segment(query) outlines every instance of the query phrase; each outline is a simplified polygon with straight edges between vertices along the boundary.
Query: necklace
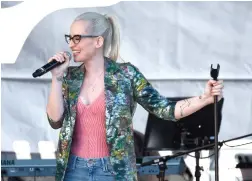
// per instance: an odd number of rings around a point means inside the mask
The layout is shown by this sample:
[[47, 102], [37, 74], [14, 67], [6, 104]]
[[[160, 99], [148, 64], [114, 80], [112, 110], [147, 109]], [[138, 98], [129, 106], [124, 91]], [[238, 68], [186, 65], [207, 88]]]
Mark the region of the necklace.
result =
[[93, 93], [96, 85], [96, 82], [99, 76], [100, 77], [102, 75], [103, 71], [101, 71], [101, 72], [96, 78], [95, 80], [91, 85], [88, 80], [89, 88], [91, 88], [91, 90]]

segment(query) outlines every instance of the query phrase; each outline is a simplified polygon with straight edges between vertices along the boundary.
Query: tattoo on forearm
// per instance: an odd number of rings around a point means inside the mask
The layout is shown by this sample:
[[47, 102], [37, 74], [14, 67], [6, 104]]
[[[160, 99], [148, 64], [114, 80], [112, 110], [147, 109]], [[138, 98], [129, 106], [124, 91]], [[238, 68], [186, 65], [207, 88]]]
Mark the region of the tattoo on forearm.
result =
[[202, 99], [202, 96], [199, 96], [199, 99]]
[[63, 76], [60, 76], [56, 78], [58, 80], [56, 81], [63, 82]]
[[190, 100], [186, 99], [185, 98], [184, 102], [180, 107], [181, 113], [181, 117], [183, 117], [183, 110], [187, 107], [189, 107], [191, 103]]

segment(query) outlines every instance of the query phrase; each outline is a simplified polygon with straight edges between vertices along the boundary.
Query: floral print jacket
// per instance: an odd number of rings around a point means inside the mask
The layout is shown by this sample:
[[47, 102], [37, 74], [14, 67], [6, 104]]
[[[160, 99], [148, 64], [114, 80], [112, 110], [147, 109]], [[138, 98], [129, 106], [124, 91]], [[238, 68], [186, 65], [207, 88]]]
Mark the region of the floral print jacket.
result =
[[[118, 63], [105, 57], [105, 76], [104, 76], [106, 108], [106, 132], [107, 144], [109, 145], [110, 159], [115, 176], [115, 180], [120, 181], [137, 181], [137, 177], [136, 158], [134, 148], [133, 126], [132, 119], [136, 107], [136, 103], [138, 103], [151, 113], [163, 119], [171, 120], [175, 121], [174, 111], [176, 102], [171, 102], [157, 92], [138, 69], [133, 65], [129, 63]], [[81, 66], [73, 67], [74, 66], [69, 67], [67, 72], [64, 77], [62, 89], [64, 101], [64, 113], [61, 119], [56, 122], [48, 117], [49, 122], [52, 128], [56, 129], [61, 128], [59, 137], [56, 160], [57, 165], [56, 172], [56, 181], [63, 181], [69, 157], [76, 115], [76, 106], [77, 100], [84, 77], [85, 73], [82, 68], [83, 64]]]

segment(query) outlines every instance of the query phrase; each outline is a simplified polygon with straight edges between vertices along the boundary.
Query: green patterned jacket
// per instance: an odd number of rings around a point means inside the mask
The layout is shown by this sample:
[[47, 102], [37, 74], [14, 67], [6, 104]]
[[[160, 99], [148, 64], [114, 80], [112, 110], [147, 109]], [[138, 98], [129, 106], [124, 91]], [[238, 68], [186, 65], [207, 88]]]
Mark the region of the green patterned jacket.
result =
[[[174, 113], [175, 105], [176, 103], [168, 100], [157, 92], [138, 69], [133, 65], [129, 63], [118, 63], [113, 61], [108, 58], [105, 58], [105, 76], [104, 76], [106, 108], [106, 136], [110, 154], [110, 160], [113, 166], [115, 177], [117, 181], [136, 181], [137, 177], [136, 160], [134, 148], [133, 126], [132, 119], [136, 107], [136, 103], [138, 103], [149, 112], [163, 119], [171, 120], [175, 120]], [[76, 67], [69, 67], [67, 73], [64, 77], [62, 89], [63, 94], [65, 110], [61, 120], [57, 122], [55, 122], [48, 117], [49, 122], [52, 128], [56, 129], [61, 128], [59, 138], [56, 159], [57, 166], [56, 171], [56, 181], [63, 181], [70, 151], [76, 115], [76, 103], [85, 74], [82, 70], [81, 66]]]

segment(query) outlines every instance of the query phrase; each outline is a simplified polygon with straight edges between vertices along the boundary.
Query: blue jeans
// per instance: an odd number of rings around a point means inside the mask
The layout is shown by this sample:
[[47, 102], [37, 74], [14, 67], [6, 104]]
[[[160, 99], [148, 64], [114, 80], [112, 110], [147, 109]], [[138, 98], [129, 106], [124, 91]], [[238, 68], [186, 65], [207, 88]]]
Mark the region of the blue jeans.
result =
[[113, 171], [111, 163], [109, 161], [109, 157], [100, 158], [94, 159], [87, 159], [79, 157], [74, 155], [70, 155], [69, 158], [68, 164], [65, 175], [64, 180], [65, 181], [114, 181], [115, 179], [114, 174], [113, 176]]

